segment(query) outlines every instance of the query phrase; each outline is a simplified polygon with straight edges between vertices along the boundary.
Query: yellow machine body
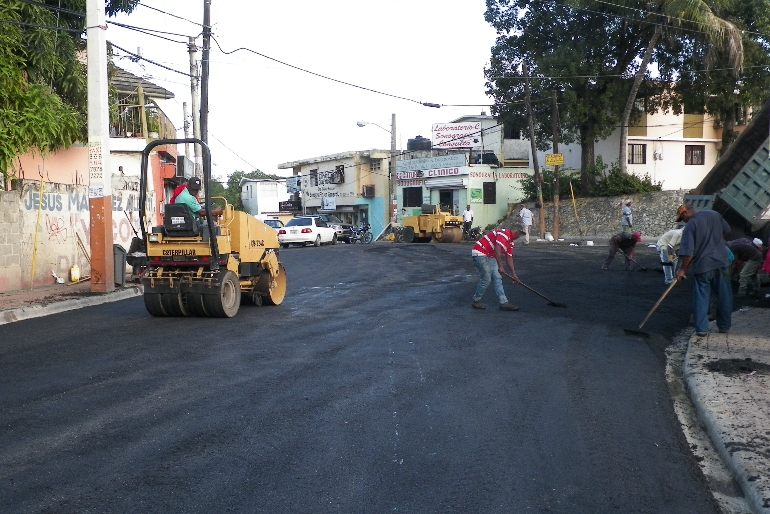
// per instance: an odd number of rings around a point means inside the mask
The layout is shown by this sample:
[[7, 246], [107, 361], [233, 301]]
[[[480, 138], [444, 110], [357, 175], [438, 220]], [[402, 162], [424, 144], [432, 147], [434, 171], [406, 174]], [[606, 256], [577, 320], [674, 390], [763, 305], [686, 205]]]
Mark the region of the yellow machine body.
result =
[[439, 205], [423, 205], [421, 215], [404, 217], [402, 221], [403, 228], [402, 235], [405, 242], [425, 243], [432, 241], [439, 243], [461, 242], [462, 238], [462, 216], [454, 215], [449, 212], [441, 211]]

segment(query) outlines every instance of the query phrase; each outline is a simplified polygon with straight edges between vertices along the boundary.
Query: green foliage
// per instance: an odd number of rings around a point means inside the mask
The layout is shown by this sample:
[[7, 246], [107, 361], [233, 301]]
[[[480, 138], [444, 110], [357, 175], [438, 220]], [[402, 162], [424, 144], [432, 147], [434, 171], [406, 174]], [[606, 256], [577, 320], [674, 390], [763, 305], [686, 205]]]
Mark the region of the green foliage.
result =
[[591, 196], [598, 197], [624, 196], [637, 193], [644, 193], [654, 191], [660, 191], [662, 188], [662, 182], [653, 183], [648, 173], [642, 177], [632, 174], [622, 172], [616, 161], [611, 164], [609, 172], [607, 172], [607, 165], [603, 163], [601, 157], [597, 157], [596, 163], [590, 171], [597, 179], [596, 185], [591, 190]]
[[[578, 195], [581, 187], [580, 176], [579, 170], [559, 169], [559, 195], [563, 198], [571, 198], [570, 181], [576, 197]], [[551, 166], [541, 170], [543, 180], [541, 188], [544, 201], [552, 201], [555, 188], [555, 174]], [[527, 200], [534, 201], [537, 197], [536, 184], [533, 176], [529, 176], [522, 180], [522, 188]]]
[[[0, 4], [0, 19], [27, 24], [0, 23], [0, 173], [4, 179], [12, 178], [16, 172], [12, 163], [16, 156], [30, 151], [45, 152], [72, 145], [76, 140], [86, 140], [87, 83], [85, 66], [78, 60], [78, 52], [85, 49], [85, 17], [57, 11], [40, 6], [15, 0], [3, 0]], [[86, 0], [44, 0], [39, 3], [85, 13]], [[121, 12], [130, 12], [140, 0], [112, 0], [107, 3], [107, 13], [111, 15]], [[42, 27], [62, 27], [60, 31]]]

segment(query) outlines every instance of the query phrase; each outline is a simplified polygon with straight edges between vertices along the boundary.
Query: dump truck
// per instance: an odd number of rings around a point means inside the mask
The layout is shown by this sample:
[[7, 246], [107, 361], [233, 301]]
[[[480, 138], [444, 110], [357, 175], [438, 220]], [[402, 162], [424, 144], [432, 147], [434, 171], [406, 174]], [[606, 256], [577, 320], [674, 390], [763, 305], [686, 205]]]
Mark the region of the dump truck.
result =
[[767, 243], [770, 233], [770, 99], [760, 110], [755, 112], [751, 121], [724, 153], [698, 186], [689, 194], [684, 196], [684, 203], [699, 209], [712, 209], [720, 213], [733, 229], [732, 237], [747, 236], [752, 238], [758, 237]]
[[[211, 197], [211, 156], [208, 146], [198, 138], [160, 140], [151, 141], [142, 152], [140, 184], [140, 222], [147, 260], [142, 276], [145, 307], [151, 315], [160, 317], [171, 316], [232, 317], [236, 315], [242, 302], [255, 305], [278, 305], [283, 301], [286, 291], [286, 273], [279, 259], [279, 247], [276, 230], [246, 213], [237, 210], [222, 197]], [[203, 157], [203, 177], [205, 222], [195, 217], [187, 206], [182, 204], [164, 204], [163, 209], [163, 224], [151, 227], [147, 215], [148, 162], [151, 150], [160, 145], [174, 145], [192, 143], [200, 145]], [[212, 216], [212, 199], [223, 207], [221, 216]]]
[[422, 208], [422, 214], [418, 216], [407, 216], [402, 219], [402, 240], [407, 243], [426, 243], [432, 241], [439, 243], [461, 242], [463, 217], [447, 212], [441, 211], [440, 206], [425, 204]]

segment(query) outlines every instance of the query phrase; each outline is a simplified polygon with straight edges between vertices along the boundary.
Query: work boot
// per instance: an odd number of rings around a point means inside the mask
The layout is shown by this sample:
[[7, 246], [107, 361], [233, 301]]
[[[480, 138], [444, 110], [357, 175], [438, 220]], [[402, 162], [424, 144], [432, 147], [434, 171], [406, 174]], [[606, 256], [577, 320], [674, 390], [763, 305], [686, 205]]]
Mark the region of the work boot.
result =
[[501, 304], [499, 308], [502, 311], [515, 311], [519, 310], [519, 308], [507, 302], [502, 304]]
[[486, 309], [486, 305], [480, 301], [473, 301], [472, 303], [472, 307], [475, 309]]

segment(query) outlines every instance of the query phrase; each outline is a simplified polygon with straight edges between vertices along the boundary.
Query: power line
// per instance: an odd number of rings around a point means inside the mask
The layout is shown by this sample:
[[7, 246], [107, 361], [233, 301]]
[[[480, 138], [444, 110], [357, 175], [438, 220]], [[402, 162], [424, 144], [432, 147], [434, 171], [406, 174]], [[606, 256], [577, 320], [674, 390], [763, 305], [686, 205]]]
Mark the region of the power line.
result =
[[[133, 26], [117, 22], [109, 22], [108, 24], [144, 33], [174, 42], [181, 42], [160, 36], [156, 36], [155, 33], [159, 34], [163, 34], [183, 37], [187, 38], [191, 37], [188, 35], [182, 34], [151, 29]], [[187, 40], [182, 43], [187, 44]]]
[[322, 78], [345, 85], [382, 95], [415, 103], [430, 107], [441, 107], [441, 104], [427, 102], [423, 102], [412, 99], [391, 94], [379, 91], [340, 80], [307, 70], [266, 55], [251, 49], [244, 47], [240, 47], [231, 51], [224, 51], [216, 38], [212, 37], [218, 48], [223, 54], [228, 55], [243, 50], [273, 61], [294, 69]]
[[165, 69], [188, 77], [192, 76], [188, 73], [187, 73], [168, 67], [157, 62], [143, 57], [139, 55], [129, 51], [113, 43], [111, 43], [113, 47], [126, 53], [130, 55], [136, 59], [145, 61]]
[[35, 28], [46, 29], [57, 31], [61, 31], [77, 33], [82, 33], [84, 29], [74, 29], [61, 27], [42, 25], [17, 21], [14, 20], [0, 19], [0, 23], [4, 23], [22, 26]]
[[32, 0], [15, 0], [22, 3], [39, 7], [49, 10], [55, 11], [68, 14], [74, 15], [80, 17], [86, 17], [85, 13], [80, 12], [68, 9], [53, 6], [36, 1]]
[[192, 21], [188, 19], [182, 17], [162, 10], [145, 4], [140, 2], [138, 5], [161, 13], [181, 20], [186, 21], [195, 25], [202, 27], [202, 23]]

